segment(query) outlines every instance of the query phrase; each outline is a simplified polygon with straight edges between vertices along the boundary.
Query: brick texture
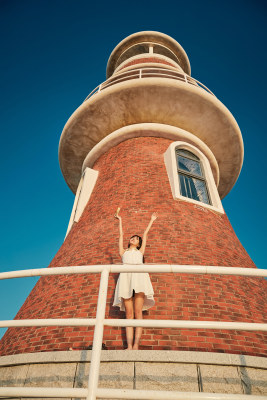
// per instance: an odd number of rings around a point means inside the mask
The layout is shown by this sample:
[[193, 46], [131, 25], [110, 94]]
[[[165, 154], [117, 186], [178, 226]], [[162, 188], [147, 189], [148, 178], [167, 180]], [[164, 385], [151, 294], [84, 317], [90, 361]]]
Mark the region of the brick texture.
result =
[[174, 67], [176, 67], [175, 63], [168, 62], [162, 59], [155, 57], [146, 57], [134, 60], [133, 60], [122, 67], [118, 69], [118, 71], [130, 66], [139, 64], [148, 63], [156, 63], [168, 65]]
[[[171, 141], [166, 139], [153, 137], [140, 137], [122, 142], [99, 158], [94, 167], [100, 174], [90, 199], [78, 223], [74, 225], [68, 236], [48, 267], [102, 264], [115, 264], [121, 262], [118, 252], [118, 221], [112, 216], [120, 205], [125, 237], [124, 246], [132, 234], [142, 234], [154, 210], [160, 214], [149, 233], [145, 263], [200, 265], [214, 265], [246, 268], [255, 266], [237, 238], [226, 215], [221, 215], [186, 202], [173, 200], [164, 162], [163, 155]], [[144, 313], [144, 318], [257, 322], [264, 323], [264, 308], [266, 311], [266, 280], [259, 278], [154, 273], [151, 277], [155, 293], [156, 306]], [[82, 318], [95, 316], [100, 275], [78, 275], [74, 276], [41, 277], [15, 318]], [[266, 357], [266, 335], [262, 332], [185, 329], [144, 329], [141, 349], [164, 349], [235, 353]], [[31, 352], [65, 350], [72, 346], [87, 346], [92, 343], [93, 329], [84, 327], [9, 328], [0, 343], [1, 355]], [[106, 327], [103, 340], [108, 349], [121, 349], [125, 344], [125, 329]], [[109, 280], [108, 303], [105, 318], [124, 318], [124, 314], [112, 306], [117, 274], [113, 274]]]

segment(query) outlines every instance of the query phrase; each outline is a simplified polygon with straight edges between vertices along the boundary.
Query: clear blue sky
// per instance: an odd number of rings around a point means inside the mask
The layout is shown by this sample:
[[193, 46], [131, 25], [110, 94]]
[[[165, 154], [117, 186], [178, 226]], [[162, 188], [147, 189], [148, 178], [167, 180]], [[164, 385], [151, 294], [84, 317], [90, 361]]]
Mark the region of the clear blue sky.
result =
[[[116, 1], [60, 0], [0, 0], [1, 72], [0, 76], [1, 94], [1, 194], [0, 271], [46, 267], [63, 242], [74, 198], [61, 175], [57, 154], [60, 135], [66, 121], [91, 90], [104, 80], [107, 60], [112, 50], [123, 38], [137, 31], [148, 30], [160, 31], [173, 37], [183, 46], [191, 62], [192, 76], [205, 84], [228, 108], [237, 120], [243, 135], [245, 150], [244, 165], [237, 184], [222, 203], [240, 240], [258, 267], [267, 269], [266, 254], [266, 115], [267, 71], [266, 48], [267, 36], [266, 32], [267, 14], [265, 2], [257, 0], [202, 0], [186, 2], [177, 0]], [[37, 280], [36, 278], [0, 282], [1, 306], [0, 319], [12, 319]]]

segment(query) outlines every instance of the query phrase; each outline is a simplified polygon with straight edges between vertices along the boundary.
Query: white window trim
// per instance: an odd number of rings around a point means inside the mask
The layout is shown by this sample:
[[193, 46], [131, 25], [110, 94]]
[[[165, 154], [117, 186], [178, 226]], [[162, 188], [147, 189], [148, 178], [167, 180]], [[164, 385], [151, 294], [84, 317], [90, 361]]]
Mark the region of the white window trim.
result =
[[[185, 142], [180, 141], [176, 141], [171, 144], [168, 148], [164, 155], [164, 159], [171, 188], [172, 194], [175, 199], [189, 202], [205, 208], [213, 210], [219, 213], [224, 214], [224, 212], [218, 192], [211, 169], [210, 164], [206, 156], [196, 147]], [[204, 175], [205, 177], [210, 199], [212, 204], [208, 204], [192, 199], [186, 197], [181, 195], [180, 190], [178, 174], [177, 168], [176, 153], [176, 148], [181, 148], [189, 151], [195, 154], [200, 160], [204, 170]]]
[[78, 222], [90, 198], [96, 182], [97, 181], [98, 173], [96, 170], [86, 167], [81, 178], [77, 189], [75, 198], [74, 202], [66, 235], [67, 236], [72, 227], [74, 222]]

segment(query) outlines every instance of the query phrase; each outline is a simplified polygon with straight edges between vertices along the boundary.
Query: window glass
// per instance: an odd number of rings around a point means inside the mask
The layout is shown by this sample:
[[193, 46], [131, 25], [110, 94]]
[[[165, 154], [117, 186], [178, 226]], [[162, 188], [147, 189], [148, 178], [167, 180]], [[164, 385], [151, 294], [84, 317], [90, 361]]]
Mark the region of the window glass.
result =
[[192, 159], [200, 161], [199, 159], [196, 155], [189, 151], [184, 149], [179, 149], [178, 148], [177, 153], [182, 155], [186, 157], [188, 157]]
[[159, 54], [167, 57], [173, 60], [177, 63], [179, 63], [179, 61], [177, 57], [172, 51], [165, 47], [157, 44], [154, 44], [153, 47], [153, 53], [155, 54]]
[[179, 173], [179, 178], [181, 190], [181, 195], [202, 202], [206, 204], [210, 204], [210, 202], [207, 193], [206, 184], [204, 181]]
[[149, 53], [149, 43], [140, 43], [129, 48], [122, 53], [118, 59], [116, 63], [116, 68], [123, 62], [132, 57], [140, 54], [144, 54], [144, 56]]
[[180, 187], [180, 191], [181, 195], [204, 203], [206, 204], [210, 204], [208, 192], [205, 179], [200, 160], [196, 155], [186, 150], [182, 149], [178, 149], [176, 152], [177, 156], [177, 162], [178, 172]]
[[181, 156], [180, 154], [178, 157], [178, 163], [179, 169], [181, 169], [188, 172], [198, 176], [202, 176], [203, 175], [201, 169], [200, 163], [197, 161], [192, 160]]

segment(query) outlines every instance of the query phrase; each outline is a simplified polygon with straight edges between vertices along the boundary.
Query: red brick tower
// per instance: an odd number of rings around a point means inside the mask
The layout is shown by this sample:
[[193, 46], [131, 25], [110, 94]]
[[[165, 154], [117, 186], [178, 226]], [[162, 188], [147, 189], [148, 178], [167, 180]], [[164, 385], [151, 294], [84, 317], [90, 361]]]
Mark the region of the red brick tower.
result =
[[[107, 67], [107, 80], [94, 91], [71, 116], [62, 133], [59, 146], [59, 157], [62, 173], [69, 187], [76, 195], [67, 235], [64, 242], [49, 267], [121, 263], [118, 251], [118, 222], [113, 217], [117, 207], [121, 207], [126, 245], [127, 238], [133, 234], [142, 234], [153, 211], [160, 213], [150, 232], [145, 257], [146, 263], [224, 266], [250, 268], [255, 266], [237, 238], [221, 205], [221, 200], [232, 189], [239, 175], [243, 158], [243, 143], [239, 127], [230, 112], [206, 87], [190, 77], [190, 65], [186, 54], [180, 45], [169, 36], [156, 32], [141, 32], [125, 38], [112, 52]], [[260, 278], [175, 274], [150, 274], [154, 288], [156, 305], [146, 313], [144, 318], [257, 322], [264, 322], [264, 296], [266, 281]], [[99, 278], [97, 274], [68, 276], [44, 277], [39, 280], [17, 315], [16, 319], [37, 318], [83, 318], [95, 316]], [[234, 353], [262, 356], [266, 353], [263, 332], [174, 329], [144, 329], [142, 349], [163, 349]], [[1, 342], [1, 355], [46, 351], [64, 350], [72, 346], [87, 346], [92, 343], [92, 329], [79, 327], [9, 328]], [[108, 349], [121, 349], [125, 340], [124, 328], [106, 328], [103, 340]], [[112, 304], [117, 274], [110, 277], [106, 318], [120, 318], [124, 317]]]

